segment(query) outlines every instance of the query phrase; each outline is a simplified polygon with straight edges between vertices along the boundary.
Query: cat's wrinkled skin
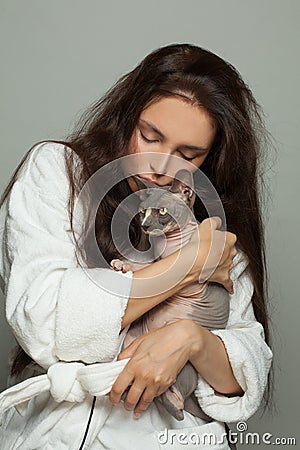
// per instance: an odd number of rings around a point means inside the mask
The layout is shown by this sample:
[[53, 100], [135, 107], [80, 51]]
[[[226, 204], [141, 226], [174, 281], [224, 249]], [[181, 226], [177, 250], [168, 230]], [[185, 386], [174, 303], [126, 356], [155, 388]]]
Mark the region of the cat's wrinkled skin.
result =
[[[193, 182], [191, 173], [186, 170], [181, 170], [176, 173], [172, 186], [165, 186], [154, 189], [157, 185], [135, 176], [135, 182], [140, 187], [139, 196], [141, 202], [139, 206], [141, 226], [145, 235], [151, 239], [153, 244], [153, 261], [165, 257], [177, 250], [188, 242], [197, 224], [194, 217], [193, 208], [195, 193], [192, 188]], [[123, 349], [127, 347], [134, 339], [150, 331], [180, 319], [186, 318], [191, 319], [210, 330], [222, 328], [226, 326], [229, 314], [229, 295], [224, 287], [216, 283], [199, 283], [195, 282], [182, 289], [146, 313], [131, 324], [123, 343]], [[179, 373], [175, 383], [153, 401], [162, 403], [168, 411], [178, 420], [184, 420], [184, 410], [191, 399], [197, 386], [198, 376], [197, 372], [192, 365], [188, 362]], [[113, 259], [110, 264], [114, 270], [131, 271], [139, 270], [150, 263], [132, 262], [129, 255], [127, 260]], [[166, 246], [162, 254], [160, 247], [162, 232], [166, 237]], [[198, 405], [194, 405], [195, 409], [194, 415], [204, 416]], [[122, 400], [126, 397], [128, 390], [123, 393]], [[180, 176], [180, 180], [175, 178]]]

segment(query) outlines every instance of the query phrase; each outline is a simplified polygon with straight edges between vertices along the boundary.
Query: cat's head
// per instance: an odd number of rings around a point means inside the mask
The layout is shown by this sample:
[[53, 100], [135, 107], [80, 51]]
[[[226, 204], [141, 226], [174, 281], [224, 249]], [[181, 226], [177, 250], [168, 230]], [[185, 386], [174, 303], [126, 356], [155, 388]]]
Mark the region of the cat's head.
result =
[[193, 207], [196, 195], [193, 189], [194, 184], [191, 172], [181, 168], [175, 175], [174, 179], [171, 185], [165, 186], [159, 186], [136, 175], [132, 177], [140, 190], [137, 193], [141, 201], [139, 207], [139, 217], [143, 231], [147, 234], [157, 235], [163, 233], [169, 233], [175, 229], [184, 227], [193, 217]]

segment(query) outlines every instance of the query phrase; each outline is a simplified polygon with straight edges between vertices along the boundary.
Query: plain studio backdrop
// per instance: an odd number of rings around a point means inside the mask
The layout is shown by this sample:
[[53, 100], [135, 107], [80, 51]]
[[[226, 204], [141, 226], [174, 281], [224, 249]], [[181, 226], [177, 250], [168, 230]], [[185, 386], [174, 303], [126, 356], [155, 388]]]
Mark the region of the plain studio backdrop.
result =
[[[161, 46], [173, 43], [192, 43], [213, 51], [236, 67], [250, 87], [266, 113], [266, 124], [273, 137], [276, 149], [270, 153], [266, 168], [271, 201], [266, 211], [267, 253], [270, 276], [270, 296], [275, 376], [274, 398], [276, 409], [272, 414], [268, 411], [262, 416], [258, 413], [248, 421], [248, 430], [262, 434], [269, 432], [275, 437], [298, 437], [299, 397], [299, 296], [298, 292], [299, 268], [299, 177], [300, 156], [299, 149], [299, 72], [300, 0], [192, 0], [184, 1], [166, 0], [110, 2], [97, 0], [80, 1], [0, 0], [1, 92], [0, 118], [1, 136], [0, 158], [1, 170], [0, 188], [2, 192], [23, 155], [35, 142], [45, 139], [62, 139], [70, 130], [85, 108], [101, 96], [122, 75], [132, 69], [149, 52]], [[5, 321], [3, 297], [1, 293], [1, 389], [5, 388], [7, 373], [7, 354], [14, 341]], [[262, 443], [259, 448], [268, 448]]]

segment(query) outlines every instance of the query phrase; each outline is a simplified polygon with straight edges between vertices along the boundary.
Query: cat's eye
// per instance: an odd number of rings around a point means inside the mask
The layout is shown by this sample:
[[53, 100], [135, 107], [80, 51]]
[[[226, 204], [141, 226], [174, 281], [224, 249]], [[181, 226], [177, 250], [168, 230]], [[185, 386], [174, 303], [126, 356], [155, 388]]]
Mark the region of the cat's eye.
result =
[[162, 215], [168, 214], [167, 213], [167, 209], [165, 208], [160, 208], [159, 210], [159, 214]]
[[146, 209], [142, 208], [138, 211], [142, 214], [145, 214], [145, 210]]

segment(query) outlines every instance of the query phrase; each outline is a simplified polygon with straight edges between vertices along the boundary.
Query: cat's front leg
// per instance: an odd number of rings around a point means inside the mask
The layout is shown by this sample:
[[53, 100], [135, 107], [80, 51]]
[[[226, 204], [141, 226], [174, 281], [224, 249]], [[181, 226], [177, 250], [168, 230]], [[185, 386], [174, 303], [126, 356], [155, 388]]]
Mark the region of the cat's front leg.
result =
[[133, 266], [129, 263], [125, 261], [123, 261], [119, 259], [113, 259], [112, 261], [111, 259], [110, 265], [113, 269], [117, 271], [121, 271], [124, 273], [128, 272], [133, 270]]

